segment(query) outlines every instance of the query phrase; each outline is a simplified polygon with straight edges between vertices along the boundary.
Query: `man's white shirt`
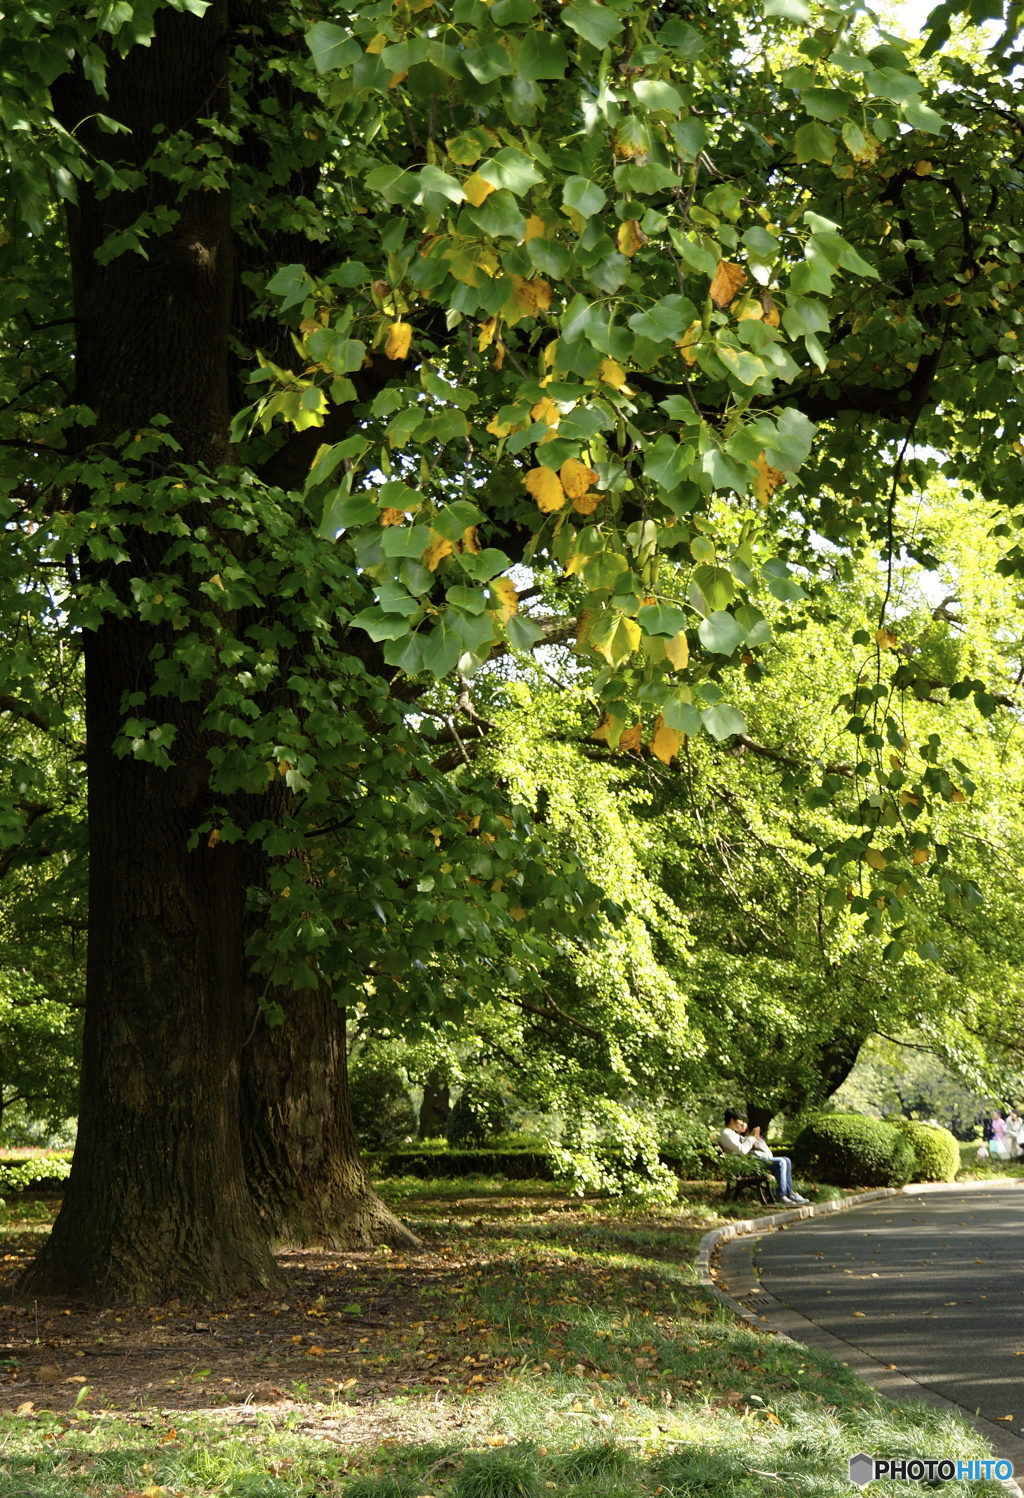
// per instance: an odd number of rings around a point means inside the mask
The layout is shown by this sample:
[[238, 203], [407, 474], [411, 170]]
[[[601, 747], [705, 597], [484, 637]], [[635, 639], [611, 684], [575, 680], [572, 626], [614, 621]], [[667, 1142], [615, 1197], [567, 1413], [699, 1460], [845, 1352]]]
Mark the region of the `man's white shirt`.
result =
[[750, 1135], [742, 1135], [733, 1129], [723, 1128], [718, 1137], [718, 1142], [725, 1153], [744, 1155], [752, 1153], [763, 1159], [773, 1159], [773, 1153], [765, 1141], [759, 1137]]

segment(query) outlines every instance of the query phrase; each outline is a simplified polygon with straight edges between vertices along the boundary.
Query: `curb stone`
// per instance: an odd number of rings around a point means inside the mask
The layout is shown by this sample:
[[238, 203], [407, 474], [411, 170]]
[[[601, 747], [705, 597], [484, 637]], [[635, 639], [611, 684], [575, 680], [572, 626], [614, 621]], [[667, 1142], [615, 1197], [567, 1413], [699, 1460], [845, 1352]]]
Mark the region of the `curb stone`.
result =
[[[1020, 1458], [1021, 1442], [965, 1409], [904, 1375], [896, 1374], [771, 1296], [761, 1287], [751, 1259], [757, 1238], [777, 1227], [899, 1195], [992, 1184], [987, 1182], [919, 1183], [899, 1188], [880, 1188], [828, 1202], [784, 1210], [759, 1218], [727, 1224], [702, 1236], [695, 1263], [701, 1283], [725, 1307], [753, 1328], [787, 1342], [811, 1346], [829, 1353], [888, 1398], [907, 1397], [954, 1412], [983, 1436], [995, 1452], [1014, 1461], [1015, 1471], [1024, 1471]], [[772, 1312], [773, 1326], [765, 1315], [758, 1315], [716, 1284], [711, 1274], [711, 1258], [719, 1246], [734, 1244], [729, 1282], [741, 1293], [758, 1295], [758, 1304]], [[1024, 1493], [1014, 1477], [1000, 1482], [1009, 1498], [1024, 1498]], [[743, 1258], [739, 1239], [749, 1239], [749, 1258]]]

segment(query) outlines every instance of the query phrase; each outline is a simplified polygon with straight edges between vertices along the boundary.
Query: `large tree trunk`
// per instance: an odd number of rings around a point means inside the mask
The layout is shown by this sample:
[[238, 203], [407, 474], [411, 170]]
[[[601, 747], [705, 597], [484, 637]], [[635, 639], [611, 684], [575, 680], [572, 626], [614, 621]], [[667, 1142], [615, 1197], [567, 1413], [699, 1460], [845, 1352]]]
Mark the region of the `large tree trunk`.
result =
[[[127, 693], [145, 691], [152, 675], [150, 653], [166, 629], [141, 623], [131, 607], [131, 579], [159, 561], [164, 543], [141, 528], [126, 538], [129, 560], [106, 570], [84, 558], [85, 575], [110, 586], [129, 608], [123, 620], [108, 615], [86, 638], [90, 869], [90, 921], [83, 1073], [78, 1141], [65, 1199], [50, 1239], [22, 1280], [22, 1291], [111, 1301], [224, 1295], [270, 1284], [279, 1276], [247, 1188], [239, 1137], [239, 1060], [243, 1035], [246, 864], [240, 851], [224, 845], [187, 851], [188, 836], [206, 811], [209, 739], [199, 730], [200, 706], [161, 699], [157, 711], [177, 728], [170, 771], [113, 751]], [[101, 266], [94, 257], [97, 244], [161, 202], [176, 203], [173, 183], [151, 175], [144, 188], [99, 199], [86, 188], [68, 218], [78, 336], [78, 399], [98, 412], [94, 437], [102, 443], [163, 413], [188, 463], [212, 464], [226, 457], [228, 338], [232, 286], [230, 201], [227, 192], [194, 192], [183, 199], [176, 228], [147, 242], [148, 259], [130, 251]], [[203, 18], [161, 9], [154, 43], [111, 62], [106, 112], [132, 128], [131, 138], [101, 134], [89, 121], [100, 101], [77, 72], [53, 87], [61, 123], [80, 130], [94, 154], [144, 165], [154, 145], [151, 126], [195, 130], [197, 119], [226, 108], [226, 3], [216, 0]]]
[[248, 1181], [263, 1222], [277, 1241], [301, 1245], [315, 1244], [336, 1248], [362, 1248], [383, 1242], [412, 1247], [419, 1241], [389, 1212], [374, 1191], [359, 1155], [349, 1099], [345, 1016], [323, 984], [316, 993], [296, 993], [287, 1004], [284, 1022], [272, 1028], [257, 1015], [243, 1053], [243, 1140]]

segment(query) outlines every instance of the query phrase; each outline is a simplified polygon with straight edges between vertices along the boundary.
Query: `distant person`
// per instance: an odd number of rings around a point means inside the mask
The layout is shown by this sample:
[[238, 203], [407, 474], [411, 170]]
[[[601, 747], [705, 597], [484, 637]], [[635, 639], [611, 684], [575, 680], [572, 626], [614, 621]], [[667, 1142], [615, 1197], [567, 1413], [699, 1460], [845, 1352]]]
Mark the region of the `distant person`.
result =
[[980, 1143], [976, 1152], [976, 1159], [980, 1162], [987, 1161], [990, 1157], [988, 1144], [983, 1139]]
[[1020, 1159], [1022, 1154], [1022, 1133], [1024, 1133], [1024, 1122], [1012, 1107], [1006, 1118], [1006, 1125], [1005, 1142], [1007, 1150], [1007, 1159]]
[[787, 1157], [776, 1157], [761, 1136], [760, 1127], [756, 1126], [747, 1133], [747, 1121], [733, 1109], [726, 1109], [724, 1116], [724, 1127], [717, 1138], [723, 1153], [737, 1155], [753, 1155], [764, 1162], [776, 1179], [779, 1201], [787, 1206], [807, 1204], [807, 1199], [793, 1191], [791, 1163]]
[[994, 1158], [1005, 1159], [1009, 1158], [1006, 1141], [1006, 1124], [1002, 1111], [997, 1109], [992, 1116], [992, 1139], [990, 1145], [990, 1153]]

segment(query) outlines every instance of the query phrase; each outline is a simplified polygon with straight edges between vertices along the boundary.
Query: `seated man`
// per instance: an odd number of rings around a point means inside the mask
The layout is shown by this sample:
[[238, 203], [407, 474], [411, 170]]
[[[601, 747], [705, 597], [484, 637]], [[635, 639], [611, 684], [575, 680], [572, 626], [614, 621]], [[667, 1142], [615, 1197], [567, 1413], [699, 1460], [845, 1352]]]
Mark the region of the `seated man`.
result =
[[759, 1125], [747, 1134], [747, 1121], [733, 1109], [726, 1109], [724, 1118], [725, 1126], [718, 1137], [718, 1142], [724, 1153], [744, 1155], [751, 1154], [763, 1161], [775, 1177], [780, 1202], [786, 1206], [807, 1204], [807, 1199], [792, 1190], [791, 1161], [786, 1157], [776, 1157], [761, 1136]]

